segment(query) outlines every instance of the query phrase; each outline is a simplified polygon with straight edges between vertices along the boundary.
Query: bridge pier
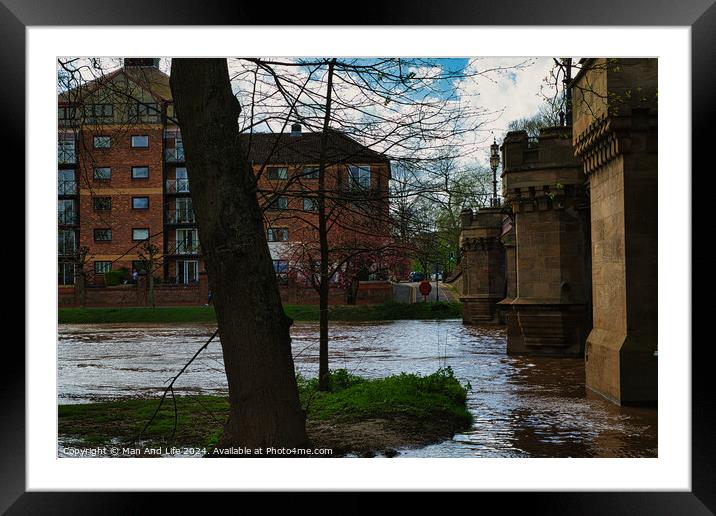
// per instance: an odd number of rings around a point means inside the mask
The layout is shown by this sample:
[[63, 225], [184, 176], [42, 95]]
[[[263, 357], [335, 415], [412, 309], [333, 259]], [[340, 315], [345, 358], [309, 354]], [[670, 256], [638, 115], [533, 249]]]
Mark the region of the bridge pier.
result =
[[582, 160], [590, 187], [593, 293], [593, 327], [587, 339], [585, 362], [587, 387], [620, 404], [651, 403], [657, 401], [657, 256], [657, 59], [621, 59], [616, 60], [588, 59], [573, 82], [574, 124], [573, 142], [576, 155]]
[[474, 216], [472, 210], [463, 210], [460, 216], [463, 230], [460, 238], [462, 274], [462, 291], [459, 299], [463, 304], [463, 323], [468, 324], [498, 324], [497, 303], [505, 297], [505, 267], [504, 248], [500, 239], [503, 215], [501, 208], [482, 208]]
[[522, 354], [579, 356], [583, 353], [586, 336], [589, 329], [589, 280], [587, 235], [588, 221], [584, 175], [572, 152], [570, 127], [544, 128], [536, 141], [529, 138], [525, 131], [509, 132], [503, 143], [503, 194], [513, 213], [514, 223], [516, 293], [513, 298], [506, 299], [502, 304], [508, 308], [508, 353]]

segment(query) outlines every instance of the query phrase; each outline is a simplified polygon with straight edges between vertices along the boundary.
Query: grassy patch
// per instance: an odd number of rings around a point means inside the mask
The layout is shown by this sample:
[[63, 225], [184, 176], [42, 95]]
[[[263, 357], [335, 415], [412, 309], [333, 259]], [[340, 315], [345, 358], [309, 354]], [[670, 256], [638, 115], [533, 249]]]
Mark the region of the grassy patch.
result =
[[[473, 418], [466, 407], [466, 390], [453, 375], [449, 367], [427, 376], [404, 373], [383, 379], [368, 380], [351, 375], [344, 370], [331, 372], [329, 392], [317, 392], [317, 379], [298, 378], [300, 399], [303, 407], [307, 409], [307, 428], [327, 422], [339, 425], [347, 435], [353, 425], [377, 419], [410, 424], [413, 429], [430, 428], [431, 438], [437, 435], [448, 439], [456, 430], [470, 427]], [[77, 439], [84, 445], [108, 445], [112, 440], [127, 443], [133, 442], [156, 409], [158, 399], [132, 399], [88, 404], [59, 405], [59, 434]], [[174, 405], [170, 398], [166, 401], [155, 419], [142, 436], [144, 444], [150, 446], [175, 446], [210, 447], [218, 441], [228, 413], [228, 403], [225, 398], [214, 396], [178, 396], [176, 408], [176, 433]], [[332, 435], [332, 446], [350, 449], [350, 436]], [[321, 436], [315, 438], [317, 446], [321, 444]], [[414, 443], [414, 437], [410, 435], [407, 442]]]
[[[216, 320], [213, 306], [189, 306], [187, 307], [156, 307], [98, 308], [59, 308], [58, 313], [58, 322], [62, 324], [144, 323], [210, 323]], [[335, 321], [369, 321], [392, 320], [443, 319], [460, 318], [462, 314], [462, 305], [458, 303], [430, 302], [413, 304], [391, 303], [376, 305], [334, 305], [329, 308], [329, 319]], [[283, 305], [288, 316], [297, 321], [318, 321], [319, 317], [318, 305]]]
[[472, 420], [465, 404], [467, 391], [454, 376], [450, 368], [444, 368], [428, 376], [404, 373], [381, 379], [368, 380], [348, 374], [345, 370], [339, 370], [331, 373], [329, 393], [317, 391], [317, 379], [306, 380], [299, 378], [299, 390], [303, 406], [308, 408], [308, 419], [323, 420], [332, 420], [338, 422], [351, 422], [368, 419], [380, 419], [406, 416], [412, 419], [429, 421], [438, 418], [447, 419], [459, 426], [469, 426]]

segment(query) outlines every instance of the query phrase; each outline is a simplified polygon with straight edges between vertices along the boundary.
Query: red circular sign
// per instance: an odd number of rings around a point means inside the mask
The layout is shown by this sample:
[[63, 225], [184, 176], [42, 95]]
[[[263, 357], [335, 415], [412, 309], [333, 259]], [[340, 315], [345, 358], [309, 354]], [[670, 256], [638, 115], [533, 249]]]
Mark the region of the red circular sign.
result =
[[432, 288], [431, 284], [427, 280], [423, 280], [419, 285], [419, 289], [422, 295], [426, 296], [431, 292]]

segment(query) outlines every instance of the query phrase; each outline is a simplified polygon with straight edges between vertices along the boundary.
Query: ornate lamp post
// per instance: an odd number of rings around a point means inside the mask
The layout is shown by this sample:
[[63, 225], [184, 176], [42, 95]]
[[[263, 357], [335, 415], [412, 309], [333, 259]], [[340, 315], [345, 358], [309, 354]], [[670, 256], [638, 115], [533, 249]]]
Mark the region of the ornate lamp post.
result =
[[491, 200], [491, 207], [500, 207], [500, 201], [497, 195], [497, 185], [496, 172], [500, 162], [499, 151], [499, 146], [493, 137], [493, 143], [490, 147], [491, 152], [490, 157], [490, 166], [492, 170], [493, 174], [493, 196]]

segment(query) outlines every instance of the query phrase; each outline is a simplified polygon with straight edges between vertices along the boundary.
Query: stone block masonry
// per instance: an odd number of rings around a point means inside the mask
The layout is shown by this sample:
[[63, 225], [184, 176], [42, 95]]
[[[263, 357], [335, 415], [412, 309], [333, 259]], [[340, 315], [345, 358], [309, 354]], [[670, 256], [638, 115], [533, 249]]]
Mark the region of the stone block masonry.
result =
[[593, 300], [593, 326], [586, 343], [586, 386], [619, 404], [654, 403], [657, 399], [657, 302], [658, 298], [657, 277], [657, 74], [657, 59], [589, 59], [582, 62], [582, 70], [575, 78], [573, 89], [574, 107], [574, 150], [581, 161], [589, 183], [592, 220], [591, 241]]

